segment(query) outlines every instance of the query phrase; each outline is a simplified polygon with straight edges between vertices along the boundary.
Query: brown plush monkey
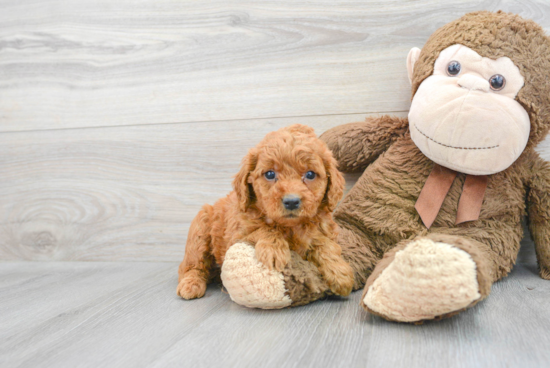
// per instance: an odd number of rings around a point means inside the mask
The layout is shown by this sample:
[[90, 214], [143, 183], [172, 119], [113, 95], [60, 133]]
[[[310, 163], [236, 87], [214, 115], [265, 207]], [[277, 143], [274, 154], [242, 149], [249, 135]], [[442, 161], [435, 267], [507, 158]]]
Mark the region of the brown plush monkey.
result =
[[[468, 14], [442, 27], [432, 35], [422, 50], [411, 49], [407, 63], [413, 98], [408, 120], [386, 116], [333, 128], [323, 135], [343, 171], [365, 171], [336, 211], [335, 218], [340, 228], [339, 242], [344, 256], [355, 271], [355, 290], [364, 287], [362, 305], [366, 310], [390, 320], [414, 322], [451, 316], [477, 303], [488, 295], [492, 284], [509, 273], [515, 263], [522, 236], [521, 219], [527, 214], [542, 278], [550, 280], [550, 165], [539, 157], [534, 149], [545, 137], [550, 127], [550, 39], [536, 23], [513, 14], [484, 12]], [[240, 243], [231, 247], [222, 272], [222, 279], [232, 298], [238, 303], [254, 307], [267, 308], [304, 304], [327, 294], [327, 287], [320, 275], [298, 257], [280, 274], [269, 275], [270, 292], [259, 282], [248, 282], [242, 275], [242, 250], [248, 245]]]

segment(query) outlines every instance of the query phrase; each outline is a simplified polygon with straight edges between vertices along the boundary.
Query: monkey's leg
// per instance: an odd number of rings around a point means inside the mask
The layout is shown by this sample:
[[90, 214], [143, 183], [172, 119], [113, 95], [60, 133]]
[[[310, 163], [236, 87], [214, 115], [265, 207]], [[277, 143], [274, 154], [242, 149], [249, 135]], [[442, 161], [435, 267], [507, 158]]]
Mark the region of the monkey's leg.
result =
[[373, 271], [381, 256], [376, 252], [371, 240], [367, 238], [364, 234], [359, 231], [352, 231], [340, 225], [340, 232], [338, 236], [337, 243], [342, 247], [342, 258], [353, 268], [354, 280], [353, 291], [363, 288], [368, 278]]
[[[253, 246], [245, 243], [236, 243], [228, 249], [223, 263], [221, 276], [223, 284], [233, 301], [246, 307], [268, 309], [274, 309], [307, 304], [331, 294], [329, 287], [317, 268], [314, 264], [302, 259], [296, 252], [291, 252], [291, 260], [281, 272], [270, 270], [259, 262], [256, 258]], [[342, 249], [342, 258], [351, 265], [354, 272], [354, 290], [361, 288], [365, 283], [369, 273], [378, 259], [371, 251], [371, 245], [368, 239], [342, 228], [337, 241]]]
[[389, 320], [404, 322], [421, 322], [425, 320], [438, 319], [454, 315], [465, 309], [473, 306], [488, 295], [492, 284], [495, 280], [496, 270], [500, 261], [488, 245], [467, 237], [433, 233], [426, 236], [400, 242], [397, 246], [386, 253], [366, 282], [361, 304], [368, 311]]
[[185, 299], [201, 298], [205, 293], [211, 267], [214, 261], [211, 251], [211, 239], [212, 217], [213, 207], [209, 205], [204, 205], [192, 222], [189, 230], [184, 258], [179, 267], [179, 282], [176, 293]]

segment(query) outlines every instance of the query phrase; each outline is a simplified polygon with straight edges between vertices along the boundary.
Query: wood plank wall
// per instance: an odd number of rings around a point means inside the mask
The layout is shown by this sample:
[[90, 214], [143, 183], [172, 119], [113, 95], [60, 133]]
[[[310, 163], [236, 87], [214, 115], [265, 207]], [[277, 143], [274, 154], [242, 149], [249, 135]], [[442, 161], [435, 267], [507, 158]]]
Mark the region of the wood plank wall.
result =
[[[498, 1], [373, 1], [367, 0], [339, 2], [325, 0], [303, 1], [257, 0], [204, 1], [160, 0], [140, 2], [126, 0], [20, 1], [0, 1], [0, 260], [175, 261], [182, 258], [189, 223], [203, 203], [211, 203], [231, 190], [230, 183], [244, 154], [268, 132], [293, 123], [311, 124], [319, 134], [335, 125], [362, 120], [373, 113], [406, 116], [411, 98], [404, 60], [411, 46], [422, 46], [435, 29], [467, 12], [481, 9], [510, 11], [532, 19], [550, 31], [550, 3], [544, 0]], [[550, 160], [550, 139], [539, 148], [544, 157]], [[348, 175], [348, 187], [358, 176]]]

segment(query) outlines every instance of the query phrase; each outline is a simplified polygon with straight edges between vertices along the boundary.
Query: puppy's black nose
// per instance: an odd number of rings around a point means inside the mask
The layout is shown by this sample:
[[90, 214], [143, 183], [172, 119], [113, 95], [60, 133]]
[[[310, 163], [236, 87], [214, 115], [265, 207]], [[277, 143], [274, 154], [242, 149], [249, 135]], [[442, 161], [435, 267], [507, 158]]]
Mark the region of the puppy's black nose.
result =
[[284, 206], [287, 210], [294, 210], [299, 208], [301, 204], [301, 201], [299, 197], [295, 195], [288, 195], [284, 197], [282, 201]]

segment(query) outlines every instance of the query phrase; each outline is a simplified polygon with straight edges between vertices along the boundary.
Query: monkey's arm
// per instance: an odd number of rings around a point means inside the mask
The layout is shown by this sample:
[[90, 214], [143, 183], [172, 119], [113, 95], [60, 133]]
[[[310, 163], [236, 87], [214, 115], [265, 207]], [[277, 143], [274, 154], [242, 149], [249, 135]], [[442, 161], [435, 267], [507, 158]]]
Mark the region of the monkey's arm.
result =
[[339, 165], [339, 169], [344, 172], [355, 172], [363, 170], [379, 156], [399, 137], [404, 135], [408, 130], [408, 119], [385, 115], [379, 117], [367, 118], [365, 122], [345, 124], [331, 129], [322, 134], [320, 138], [328, 145]]
[[527, 203], [528, 207], [529, 227], [532, 237], [534, 241], [539, 268], [539, 274], [544, 279], [550, 280], [550, 164], [538, 157], [533, 169], [533, 173], [529, 185], [530, 189]]

